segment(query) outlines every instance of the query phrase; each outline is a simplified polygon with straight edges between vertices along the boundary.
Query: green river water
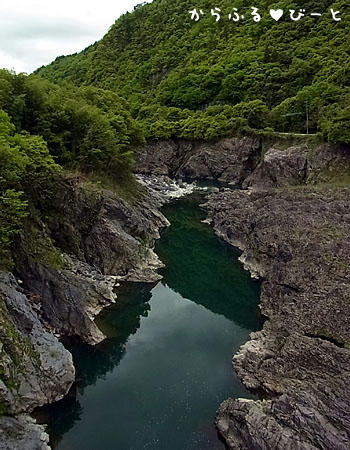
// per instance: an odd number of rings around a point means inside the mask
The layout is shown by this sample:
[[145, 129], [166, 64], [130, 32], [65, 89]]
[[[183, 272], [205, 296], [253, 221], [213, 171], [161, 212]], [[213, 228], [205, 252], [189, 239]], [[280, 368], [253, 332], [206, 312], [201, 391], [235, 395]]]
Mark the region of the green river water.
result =
[[162, 272], [164, 279], [155, 285], [126, 284], [120, 291], [118, 303], [99, 317], [99, 323], [110, 338], [95, 348], [78, 344], [70, 346], [78, 372], [76, 386], [68, 397], [52, 406], [45, 413], [53, 448], [63, 450], [139, 450], [143, 449], [188, 450], [225, 449], [213, 424], [216, 411], [221, 402], [228, 397], [253, 397], [240, 382], [232, 370], [231, 357], [248, 338], [250, 332], [262, 328], [258, 308], [260, 284], [253, 281], [238, 261], [239, 251], [230, 247], [216, 236], [208, 225], [201, 223], [204, 216], [198, 205], [203, 198], [195, 194], [164, 207], [163, 211], [172, 225], [163, 232], [155, 250], [167, 267]]

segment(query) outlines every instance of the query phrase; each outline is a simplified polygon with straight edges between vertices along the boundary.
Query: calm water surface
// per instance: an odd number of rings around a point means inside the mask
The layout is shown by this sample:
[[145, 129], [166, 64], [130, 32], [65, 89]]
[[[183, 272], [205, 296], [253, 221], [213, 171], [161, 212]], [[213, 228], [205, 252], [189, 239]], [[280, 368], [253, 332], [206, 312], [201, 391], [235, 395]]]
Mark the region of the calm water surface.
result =
[[232, 354], [249, 338], [249, 333], [261, 327], [258, 306], [260, 291], [259, 284], [251, 280], [238, 261], [239, 252], [231, 248], [214, 235], [210, 227], [201, 223], [203, 212], [198, 208], [199, 198], [194, 195], [165, 207], [163, 211], [173, 225], [162, 233], [156, 251], [166, 265], [163, 271], [164, 279], [155, 286], [132, 284], [123, 287], [118, 305], [103, 314], [98, 322], [110, 338], [95, 348], [75, 344], [71, 346], [78, 373], [77, 385], [66, 399], [50, 407], [46, 413], [53, 448], [63, 450], [136, 450], [147, 449], [190, 450], [223, 449], [224, 445], [219, 439], [213, 423], [215, 413], [221, 401], [228, 397], [251, 397], [233, 373], [231, 363]]

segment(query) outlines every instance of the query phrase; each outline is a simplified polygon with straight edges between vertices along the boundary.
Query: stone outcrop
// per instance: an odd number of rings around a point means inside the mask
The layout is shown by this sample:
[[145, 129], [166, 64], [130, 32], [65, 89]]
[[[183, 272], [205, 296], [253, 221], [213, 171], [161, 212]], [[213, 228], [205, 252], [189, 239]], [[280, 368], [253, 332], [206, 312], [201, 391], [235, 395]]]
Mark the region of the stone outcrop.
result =
[[45, 427], [36, 423], [34, 419], [27, 415], [22, 414], [16, 417], [5, 416], [0, 418], [0, 436], [2, 437], [0, 440], [0, 450], [50, 450], [49, 444], [49, 437], [45, 430]]
[[[350, 171], [350, 151], [349, 146], [340, 144], [330, 144], [322, 142], [314, 137], [304, 142], [289, 144], [286, 137], [269, 144], [259, 137], [247, 137], [226, 138], [212, 143], [179, 139], [162, 140], [149, 143], [135, 152], [136, 163], [135, 172], [141, 174], [171, 177], [179, 179], [204, 180], [209, 180], [244, 188], [252, 187], [257, 188], [280, 187], [323, 182], [331, 182]], [[267, 147], [266, 151], [262, 147]]]
[[[174, 195], [174, 185], [167, 189], [167, 181], [163, 180], [162, 189], [149, 190], [139, 184], [137, 194], [127, 202], [113, 192], [92, 186], [77, 178], [62, 180], [52, 205], [53, 214], [43, 222], [39, 215], [33, 216], [17, 239], [14, 250], [15, 262], [15, 276], [9, 273], [0, 273], [0, 449], [48, 449], [49, 439], [44, 427], [38, 424], [29, 415], [35, 408], [59, 400], [65, 396], [74, 381], [74, 368], [71, 355], [58, 340], [56, 336], [78, 336], [87, 343], [94, 345], [106, 338], [94, 322], [95, 317], [105, 307], [117, 301], [116, 289], [121, 281], [155, 282], [160, 279], [157, 269], [163, 265], [153, 251], [155, 240], [159, 238], [159, 229], [169, 224], [159, 210], [160, 206]], [[184, 185], [180, 190], [181, 195], [188, 188]]]
[[27, 415], [37, 407], [59, 400], [67, 393], [74, 380], [75, 372], [71, 355], [57, 339], [56, 337], [44, 328], [29, 300], [22, 292], [13, 275], [0, 271], [0, 404], [1, 408], [0, 427], [3, 438], [0, 442], [0, 449], [29, 448], [47, 448], [48, 438], [43, 428], [38, 425]]
[[276, 187], [295, 186], [305, 184], [327, 183], [328, 182], [340, 181], [350, 176], [350, 149], [348, 146], [339, 144], [335, 145], [324, 143], [320, 143], [311, 148], [306, 145], [293, 146], [282, 149], [278, 146], [273, 146], [266, 151], [256, 168], [246, 179], [243, 183], [243, 188], [251, 188], [258, 189]]
[[254, 169], [259, 161], [261, 141], [259, 137], [242, 137], [240, 138], [226, 138], [214, 143], [208, 143], [197, 141], [174, 140], [160, 141], [153, 142], [135, 152], [136, 163], [135, 170], [138, 174], [163, 175], [179, 178], [197, 180], [211, 180], [239, 186], [243, 181]]
[[217, 426], [231, 449], [345, 449], [350, 447], [350, 390], [347, 382], [350, 365], [350, 219], [349, 211], [350, 188], [303, 187], [279, 190], [227, 191], [212, 195], [207, 205], [209, 218], [217, 233], [230, 243], [243, 249], [242, 260], [250, 270], [262, 277], [261, 311], [267, 320], [262, 331], [255, 333], [234, 357], [234, 367], [246, 386], [260, 393], [264, 400], [254, 401], [229, 399], [221, 405], [217, 418]]
[[298, 185], [304, 183], [306, 179], [307, 167], [307, 149], [302, 147], [291, 147], [283, 151], [275, 148], [269, 149], [263, 157], [261, 162], [253, 173], [247, 177], [243, 184], [244, 188], [252, 186], [261, 188], [262, 187], [281, 187], [289, 185]]
[[[51, 237], [62, 252], [63, 266], [55, 267], [40, 260], [35, 253], [37, 249], [30, 248], [25, 235], [17, 241], [16, 274], [21, 280], [28, 296], [36, 303], [41, 319], [51, 331], [62, 336], [78, 336], [86, 342], [93, 345], [102, 341], [104, 336], [93, 320], [102, 309], [116, 301], [114, 290], [120, 280], [154, 282], [161, 278], [157, 271], [163, 265], [153, 250], [154, 242], [159, 236], [159, 228], [167, 226], [168, 222], [159, 210], [162, 200], [161, 196], [153, 197], [145, 191], [131, 202], [126, 202], [110, 191], [105, 190], [89, 189], [74, 178], [65, 182], [60, 191], [56, 200], [55, 209], [59, 214], [49, 225]], [[42, 228], [41, 234], [45, 232], [45, 224]]]
[[33, 309], [28, 298], [22, 293], [13, 275], [1, 272], [0, 276], [1, 316], [1, 379], [0, 383], [2, 404], [6, 405], [6, 410], [12, 414], [30, 410], [42, 405], [61, 399], [69, 389], [74, 380], [74, 369], [71, 355], [57, 339], [44, 328], [36, 313]]

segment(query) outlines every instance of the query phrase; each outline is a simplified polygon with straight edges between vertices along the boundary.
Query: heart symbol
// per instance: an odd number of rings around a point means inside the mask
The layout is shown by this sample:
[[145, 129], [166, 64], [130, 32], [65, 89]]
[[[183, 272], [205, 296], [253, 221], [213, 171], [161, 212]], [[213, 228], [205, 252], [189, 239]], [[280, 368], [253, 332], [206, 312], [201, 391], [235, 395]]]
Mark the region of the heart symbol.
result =
[[272, 9], [271, 8], [270, 13], [271, 16], [274, 20], [279, 21], [279, 20], [283, 15], [284, 11], [280, 9], [276, 10]]

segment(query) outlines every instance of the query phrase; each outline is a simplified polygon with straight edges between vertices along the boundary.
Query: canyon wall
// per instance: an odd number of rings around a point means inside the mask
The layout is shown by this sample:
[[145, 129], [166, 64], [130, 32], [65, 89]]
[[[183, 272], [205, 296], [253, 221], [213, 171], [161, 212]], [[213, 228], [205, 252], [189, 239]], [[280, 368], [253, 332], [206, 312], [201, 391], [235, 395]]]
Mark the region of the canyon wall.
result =
[[0, 351], [0, 449], [48, 449], [48, 437], [43, 426], [37, 424], [29, 415], [35, 408], [61, 399], [66, 395], [74, 381], [75, 373], [71, 355], [59, 341], [60, 337], [74, 336], [93, 346], [106, 338], [93, 320], [102, 309], [118, 301], [116, 290], [121, 280], [155, 282], [161, 278], [157, 271], [163, 265], [153, 251], [155, 240], [159, 238], [159, 229], [168, 225], [168, 220], [158, 211], [165, 198], [140, 186], [136, 196], [127, 202], [110, 190], [102, 189], [73, 177], [61, 180], [52, 205], [53, 217], [47, 217], [45, 222], [33, 215], [17, 238], [14, 247], [15, 264], [13, 273], [0, 272], [0, 334], [1, 338]]
[[[350, 179], [350, 152], [347, 146], [326, 144], [315, 139], [293, 142], [278, 139], [265, 141], [257, 135], [224, 139], [215, 143], [192, 142], [181, 140], [157, 141], [137, 150], [135, 170], [140, 177], [136, 195], [127, 198], [75, 176], [61, 179], [52, 204], [52, 214], [44, 220], [34, 212], [14, 244], [14, 271], [0, 273], [0, 334], [0, 430], [2, 434], [0, 449], [48, 449], [48, 437], [43, 427], [35, 423], [29, 414], [37, 407], [60, 399], [67, 393], [74, 380], [74, 369], [71, 356], [59, 341], [59, 337], [74, 336], [93, 346], [106, 338], [93, 320], [102, 309], [118, 300], [116, 288], [121, 281], [156, 282], [160, 277], [156, 270], [162, 265], [152, 249], [161, 229], [169, 224], [159, 210], [171, 183], [168, 177], [184, 180], [211, 182], [226, 185], [210, 198], [207, 206], [209, 219], [217, 233], [229, 242], [243, 250], [242, 260], [252, 273], [263, 278], [261, 311], [268, 319], [262, 331], [255, 334], [234, 359], [235, 368], [247, 387], [263, 392], [265, 400], [254, 402], [227, 400], [220, 409], [217, 420], [218, 429], [232, 448], [328, 448], [345, 448], [348, 443], [348, 392], [345, 375], [349, 368], [348, 350], [349, 260], [349, 190], [344, 186]], [[176, 196], [174, 186], [168, 198]]]

